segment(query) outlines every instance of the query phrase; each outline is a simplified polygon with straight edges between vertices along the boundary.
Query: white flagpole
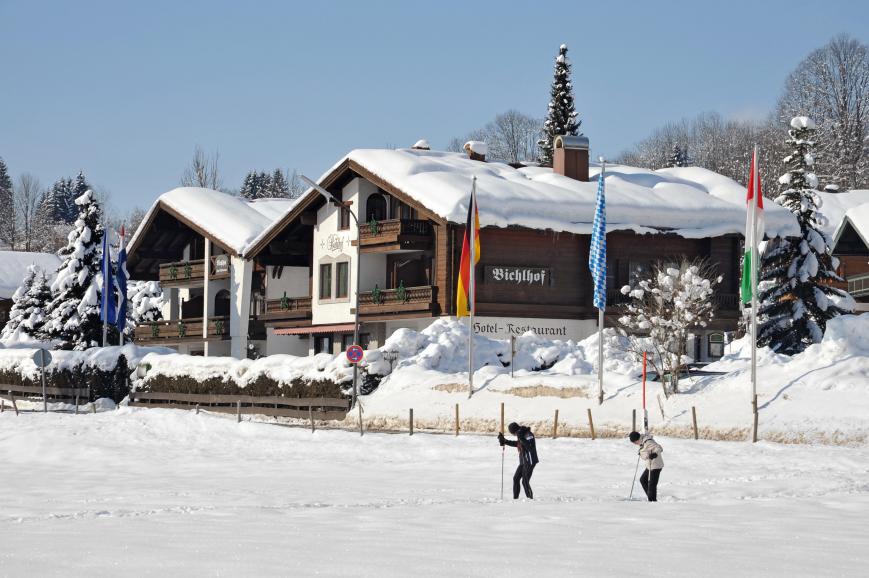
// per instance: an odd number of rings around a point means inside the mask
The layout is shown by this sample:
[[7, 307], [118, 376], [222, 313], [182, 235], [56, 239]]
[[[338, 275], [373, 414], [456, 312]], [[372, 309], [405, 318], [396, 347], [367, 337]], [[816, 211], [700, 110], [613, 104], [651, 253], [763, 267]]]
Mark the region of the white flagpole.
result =
[[471, 208], [471, 219], [469, 235], [469, 250], [470, 256], [469, 265], [470, 269], [469, 274], [469, 341], [468, 346], [469, 356], [468, 360], [469, 376], [469, 398], [471, 398], [474, 392], [473, 381], [474, 374], [473, 351], [474, 329], [475, 299], [475, 262], [476, 258], [475, 249], [475, 232], [477, 216], [477, 212], [475, 192], [476, 184], [476, 178], [474, 175], [472, 183]]
[[[603, 335], [604, 323], [605, 301], [604, 302], [604, 308], [599, 309], [599, 336], [598, 359], [598, 399], [599, 405], [602, 405], [604, 395], [603, 390]], [[606, 161], [601, 157], [601, 179], [605, 178]], [[604, 236], [606, 234], [604, 230]]]
[[757, 144], [754, 149], [752, 180], [751, 231], [751, 287], [752, 291], [751, 310], [751, 335], [752, 353], [751, 360], [752, 404], [756, 398], [757, 392], [757, 378], [756, 374], [757, 366], [757, 310], [758, 306], [757, 295], [758, 254], [757, 247], [758, 242], [757, 235], [757, 219], [758, 193]]
[[[120, 253], [121, 249], [125, 247], [124, 223], [122, 223], [121, 230], [119, 237], [119, 254], [118, 258], [120, 261]], [[124, 343], [124, 332], [119, 330], [119, 346], [123, 347]], [[120, 314], [119, 307], [117, 307], [116, 314], [116, 324], [117, 322], [117, 316]], [[124, 300], [126, 300], [126, 295], [122, 295], [124, 296], [119, 296]], [[207, 300], [207, 293], [204, 298]], [[206, 267], [208, 262], [206, 257]], [[207, 319], [205, 323], [207, 326]], [[119, 274], [121, 273], [119, 269]]]
[[101, 310], [103, 319], [102, 338], [102, 348], [107, 347], [108, 306], [107, 287], [107, 274], [110, 269], [110, 259], [106, 256], [109, 251], [109, 246], [107, 237], [108, 233], [107, 222], [104, 226], [104, 236], [102, 248], [103, 249], [102, 262], [102, 277]]

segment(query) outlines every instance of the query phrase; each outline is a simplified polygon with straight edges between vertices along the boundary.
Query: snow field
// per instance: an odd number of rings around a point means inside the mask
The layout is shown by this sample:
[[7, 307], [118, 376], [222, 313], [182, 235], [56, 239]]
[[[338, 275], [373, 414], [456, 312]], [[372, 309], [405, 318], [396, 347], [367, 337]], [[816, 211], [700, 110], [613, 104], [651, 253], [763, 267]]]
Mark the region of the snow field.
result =
[[[659, 439], [666, 452], [658, 504], [626, 501], [636, 461], [636, 448], [624, 440], [538, 439], [541, 461], [532, 479], [537, 501], [500, 501], [501, 450], [493, 436], [391, 435], [285, 428], [184, 411], [123, 408], [94, 415], [0, 414], [0, 453], [3, 465], [3, 507], [0, 513], [0, 574], [11, 576], [159, 576], [268, 575], [381, 576], [606, 576], [634, 574], [649, 569], [666, 576], [816, 576], [861, 574], [869, 560], [862, 533], [869, 502], [869, 449]], [[508, 447], [505, 470], [508, 493], [516, 453]]]

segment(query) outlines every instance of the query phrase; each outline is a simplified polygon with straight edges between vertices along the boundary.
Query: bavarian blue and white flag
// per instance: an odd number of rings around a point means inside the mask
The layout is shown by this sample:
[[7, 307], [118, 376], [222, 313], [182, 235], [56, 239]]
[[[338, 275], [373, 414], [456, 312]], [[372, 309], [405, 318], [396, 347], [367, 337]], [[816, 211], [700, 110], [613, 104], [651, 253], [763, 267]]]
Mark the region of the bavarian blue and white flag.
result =
[[126, 326], [128, 305], [127, 298], [127, 284], [129, 277], [126, 266], [127, 258], [127, 254], [125, 246], [125, 227], [122, 225], [120, 233], [120, 242], [117, 263], [117, 272], [115, 276], [115, 285], [118, 297], [118, 302], [115, 325], [122, 335]]
[[589, 256], [589, 268], [594, 286], [594, 306], [600, 310], [604, 310], [606, 305], [606, 221], [605, 188], [604, 182], [605, 176], [605, 162], [601, 167], [596, 198], [596, 206], [592, 232]]

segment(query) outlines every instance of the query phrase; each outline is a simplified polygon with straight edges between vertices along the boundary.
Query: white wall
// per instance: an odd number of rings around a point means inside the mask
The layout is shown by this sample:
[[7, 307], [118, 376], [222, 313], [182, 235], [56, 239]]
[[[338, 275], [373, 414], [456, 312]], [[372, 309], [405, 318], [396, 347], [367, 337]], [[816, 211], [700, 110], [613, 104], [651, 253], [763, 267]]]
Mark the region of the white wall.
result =
[[[340, 219], [340, 210], [331, 203], [326, 203], [318, 212], [318, 224], [314, 229], [313, 264], [314, 262], [312, 297], [312, 321], [314, 325], [352, 322], [354, 317], [351, 312], [355, 307], [355, 260], [358, 256], [358, 248], [351, 245], [351, 241], [357, 238], [356, 224], [351, 220], [350, 229], [339, 231]], [[346, 185], [343, 190], [343, 200], [352, 202], [351, 209], [356, 214], [363, 210], [369, 195], [377, 192], [377, 187], [364, 179], [356, 178]], [[335, 299], [334, 294], [334, 286], [336, 278], [336, 270], [333, 264], [339, 261], [349, 261], [349, 294], [347, 299]], [[328, 300], [320, 300], [319, 267], [321, 263], [333, 263], [332, 279], [333, 285], [332, 298]]]
[[308, 335], [303, 335], [299, 336], [293, 335], [274, 335], [274, 328], [267, 328], [267, 337], [265, 351], [260, 350], [267, 355], [284, 354], [289, 354], [299, 356], [307, 356], [309, 353], [310, 343], [310, 339]]
[[280, 278], [273, 278], [274, 266], [268, 266], [266, 272], [266, 299], [280, 299], [286, 291], [287, 297], [304, 297], [309, 295], [309, 267], [284, 267]]

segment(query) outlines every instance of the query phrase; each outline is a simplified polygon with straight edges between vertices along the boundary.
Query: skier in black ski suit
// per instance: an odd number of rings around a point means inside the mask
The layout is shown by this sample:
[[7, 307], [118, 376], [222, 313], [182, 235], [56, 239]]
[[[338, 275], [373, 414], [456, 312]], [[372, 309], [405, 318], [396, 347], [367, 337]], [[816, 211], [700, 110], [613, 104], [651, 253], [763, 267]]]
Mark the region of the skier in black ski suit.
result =
[[513, 498], [518, 500], [521, 481], [526, 497], [533, 500], [533, 493], [530, 484], [530, 479], [535, 466], [539, 462], [536, 450], [536, 443], [534, 435], [528, 427], [519, 425], [514, 422], [509, 424], [508, 431], [517, 437], [517, 441], [506, 440], [501, 432], [497, 435], [501, 446], [508, 445], [512, 447], [517, 447], [520, 462], [513, 477]]

